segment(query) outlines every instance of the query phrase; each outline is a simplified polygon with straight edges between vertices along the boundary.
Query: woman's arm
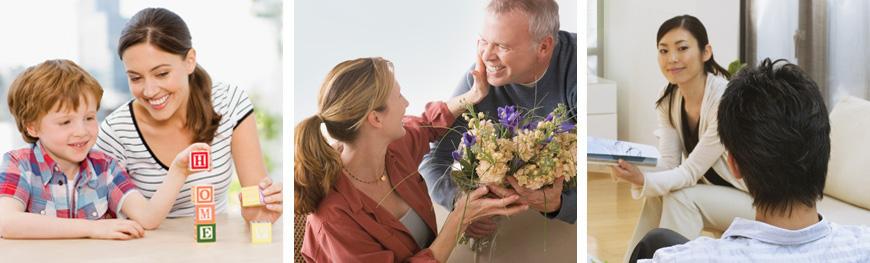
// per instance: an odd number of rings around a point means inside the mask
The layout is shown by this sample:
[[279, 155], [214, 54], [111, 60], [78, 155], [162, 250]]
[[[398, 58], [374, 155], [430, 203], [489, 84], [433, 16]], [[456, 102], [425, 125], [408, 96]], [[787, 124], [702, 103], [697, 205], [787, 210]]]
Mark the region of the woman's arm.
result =
[[[694, 185], [704, 174], [708, 170], [722, 157], [725, 152], [724, 146], [722, 145], [718, 135], [718, 121], [717, 117], [718, 101], [716, 101], [707, 113], [706, 118], [702, 118], [703, 123], [699, 124], [699, 127], [707, 126], [700, 135], [698, 143], [695, 148], [682, 163], [675, 167], [664, 171], [650, 172], [643, 173], [643, 178], [641, 186], [636, 184], [632, 187], [632, 194], [634, 198], [661, 196], [674, 190]], [[673, 140], [680, 140], [677, 135]], [[635, 169], [636, 173], [640, 171]]]
[[392, 143], [405, 146], [416, 163], [422, 162], [423, 156], [430, 152], [429, 143], [441, 138], [451, 127], [460, 114], [464, 112], [470, 104], [476, 104], [486, 97], [489, 91], [490, 87], [486, 80], [482, 61], [478, 58], [476, 69], [470, 72], [474, 77], [474, 83], [473, 87], [464, 93], [452, 98], [443, 104], [446, 105], [447, 111], [442, 108], [441, 102], [435, 102], [427, 104], [426, 109], [422, 116], [405, 116], [403, 119], [407, 133], [405, 137]]
[[[146, 229], [151, 230], [155, 229], [159, 226], [169, 213], [178, 195], [186, 180], [187, 176], [191, 174], [188, 168], [189, 158], [190, 151], [210, 151], [210, 145], [203, 143], [195, 143], [190, 146], [178, 154], [171, 165], [167, 175], [155, 194], [149, 199], [144, 198], [138, 191], [132, 191], [124, 201], [121, 208], [123, 213], [129, 218], [139, 223]], [[125, 174], [117, 176], [127, 176], [123, 169], [118, 169]]]
[[19, 201], [9, 197], [0, 197], [0, 237], [8, 239], [25, 239], [78, 238], [124, 239], [139, 238], [144, 235], [144, 230], [138, 223], [128, 220], [116, 220], [112, 219], [102, 220], [69, 219], [35, 214], [26, 212], [23, 204]]
[[518, 196], [513, 196], [500, 199], [483, 198], [488, 192], [486, 187], [482, 187], [457, 199], [456, 205], [457, 209], [449, 214], [440, 232], [430, 246], [419, 251], [409, 258], [397, 258], [394, 252], [387, 249], [362, 228], [350, 215], [341, 213], [328, 213], [322, 218], [307, 221], [311, 230], [305, 233], [314, 237], [306, 240], [303, 251], [310, 251], [305, 256], [314, 262], [432, 262], [433, 258], [439, 262], [446, 262], [456, 244], [459, 232], [464, 232], [466, 227], [474, 220], [493, 215], [513, 215], [527, 209], [526, 205], [512, 205], [518, 200]]
[[248, 222], [252, 220], [274, 222], [281, 216], [283, 209], [282, 183], [274, 183], [267, 176], [263, 155], [260, 145], [255, 123], [255, 116], [252, 114], [246, 117], [235, 129], [232, 136], [231, 149], [237, 174], [242, 187], [258, 185], [263, 193], [266, 205], [258, 207], [242, 207], [242, 215]]

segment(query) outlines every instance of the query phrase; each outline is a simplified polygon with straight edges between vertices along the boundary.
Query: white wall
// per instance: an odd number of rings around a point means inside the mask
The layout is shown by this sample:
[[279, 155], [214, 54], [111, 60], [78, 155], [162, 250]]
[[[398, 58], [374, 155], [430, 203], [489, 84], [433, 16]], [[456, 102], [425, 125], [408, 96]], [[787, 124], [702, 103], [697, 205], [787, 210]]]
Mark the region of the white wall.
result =
[[724, 67], [739, 56], [739, 1], [689, 1], [667, 0], [652, 1], [634, 0], [603, 0], [604, 70], [605, 78], [616, 81], [618, 86], [618, 99], [619, 139], [655, 145], [656, 139], [653, 132], [657, 125], [654, 104], [659, 92], [668, 83], [658, 68], [656, 45], [656, 32], [663, 21], [678, 15], [688, 14], [698, 17], [706, 26], [716, 61]]
[[[334, 66], [342, 61], [363, 57], [380, 56], [392, 61], [403, 93], [410, 103], [406, 113], [416, 115], [422, 112], [427, 101], [444, 100], [450, 96], [463, 75], [472, 65], [479, 30], [483, 20], [484, 8], [488, 1], [451, 0], [447, 1], [422, 1], [378, 0], [374, 1], [295, 1], [295, 16], [294, 101], [294, 124], [314, 114], [317, 109], [316, 99], [323, 79]], [[557, 1], [560, 5], [561, 26], [564, 31], [577, 32], [577, 1]]]

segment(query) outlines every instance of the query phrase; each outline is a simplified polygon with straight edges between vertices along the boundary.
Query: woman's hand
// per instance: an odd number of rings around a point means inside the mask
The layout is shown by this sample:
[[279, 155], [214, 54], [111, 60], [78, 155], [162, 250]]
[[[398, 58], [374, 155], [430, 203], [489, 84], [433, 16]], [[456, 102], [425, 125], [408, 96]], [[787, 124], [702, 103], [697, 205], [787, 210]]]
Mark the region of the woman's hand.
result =
[[621, 159], [620, 158], [616, 166], [611, 166], [611, 174], [616, 178], [624, 180], [637, 186], [644, 186], [644, 176], [642, 172], [635, 166]]
[[477, 104], [487, 96], [490, 90], [490, 86], [487, 80], [486, 69], [481, 57], [478, 54], [475, 69], [470, 72], [472, 74], [474, 81], [473, 87], [467, 92], [462, 96], [466, 96], [465, 103]]
[[[488, 192], [487, 187], [482, 186], [467, 194], [462, 194], [456, 199], [453, 212], [448, 215], [442, 227], [442, 229], [429, 247], [437, 262], [446, 262], [457, 242], [461, 233], [466, 231], [471, 223], [481, 219], [490, 220], [491, 216], [496, 215], [502, 215], [506, 216], [513, 215], [528, 209], [528, 205], [518, 205], [516, 203], [520, 196], [514, 195], [500, 199], [490, 198], [483, 198]], [[494, 224], [485, 227], [486, 232], [492, 231], [498, 226]], [[480, 234], [476, 231], [482, 230], [477, 226], [471, 235]]]
[[[242, 207], [242, 214], [245, 219], [249, 221], [261, 221], [273, 223], [279, 219], [283, 211], [283, 202], [282, 183], [275, 183], [268, 177], [264, 177], [258, 185], [264, 196], [265, 206], [249, 207]], [[241, 195], [239, 195], [239, 199], [241, 200]]]
[[189, 169], [190, 153], [194, 151], [205, 151], [210, 153], [210, 146], [205, 143], [194, 143], [189, 146], [178, 154], [173, 161], [170, 169], [177, 169], [180, 173], [186, 177], [192, 173]]
[[489, 192], [486, 186], [482, 186], [477, 189], [467, 194], [462, 194], [455, 202], [453, 213], [462, 216], [461, 228], [463, 232], [473, 222], [479, 219], [488, 217], [494, 215], [510, 216], [519, 213], [528, 209], [528, 205], [514, 204], [519, 200], [519, 196], [514, 195], [499, 199], [491, 198], [483, 198]]
[[454, 116], [457, 116], [466, 110], [469, 104], [478, 104], [487, 96], [491, 88], [487, 80], [485, 67], [481, 57], [478, 54], [475, 69], [470, 71], [474, 81], [473, 85], [470, 90], [462, 94], [451, 99], [447, 102], [448, 108]]

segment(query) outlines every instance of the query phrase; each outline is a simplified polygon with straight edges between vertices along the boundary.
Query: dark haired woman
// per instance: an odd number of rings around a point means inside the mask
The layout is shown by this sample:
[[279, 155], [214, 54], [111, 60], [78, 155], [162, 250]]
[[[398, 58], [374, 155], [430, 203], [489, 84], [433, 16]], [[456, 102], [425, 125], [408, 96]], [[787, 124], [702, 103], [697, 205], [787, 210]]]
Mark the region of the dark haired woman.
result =
[[282, 214], [282, 185], [271, 181], [267, 176], [256, 129], [252, 105], [245, 91], [236, 87], [212, 84], [210, 76], [197, 62], [197, 56], [191, 42], [191, 35], [185, 23], [177, 14], [163, 8], [147, 8], [136, 13], [122, 31], [118, 46], [118, 53], [125, 66], [130, 90], [134, 98], [107, 116], [101, 125], [97, 146], [123, 164], [140, 191], [147, 197], [154, 195], [157, 187], [167, 174], [167, 163], [187, 145], [197, 141], [211, 145], [211, 172], [194, 173], [188, 177], [170, 212], [168, 217], [191, 216], [195, 213], [190, 197], [190, 187], [196, 185], [213, 185], [216, 210], [221, 213], [227, 206], [227, 193], [232, 175], [236, 173], [242, 187], [258, 185], [265, 196], [265, 206], [242, 208], [242, 216], [249, 221], [253, 220], [275, 222]]
[[611, 169], [614, 176], [632, 184], [632, 196], [637, 199], [644, 198], [643, 210], [629, 246], [629, 252], [647, 232], [658, 227], [671, 229], [690, 239], [698, 237], [705, 228], [721, 231], [727, 228], [735, 217], [754, 218], [752, 200], [743, 181], [734, 177], [727, 167], [725, 150], [719, 139], [717, 115], [719, 102], [727, 86], [729, 73], [715, 62], [705, 27], [697, 18], [687, 15], [670, 18], [660, 26], [657, 35], [658, 62], [662, 73], [669, 82], [656, 103], [659, 125], [655, 133], [658, 139], [661, 155], [655, 171], [641, 171], [632, 164], [622, 161]]

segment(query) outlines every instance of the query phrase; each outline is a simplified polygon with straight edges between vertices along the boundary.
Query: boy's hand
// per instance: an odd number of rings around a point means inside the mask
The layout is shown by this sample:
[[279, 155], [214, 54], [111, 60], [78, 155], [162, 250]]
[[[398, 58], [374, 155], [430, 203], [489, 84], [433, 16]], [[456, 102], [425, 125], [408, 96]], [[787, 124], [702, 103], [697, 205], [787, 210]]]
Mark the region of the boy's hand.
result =
[[172, 165], [169, 169], [176, 169], [182, 173], [185, 177], [193, 173], [188, 169], [190, 158], [190, 153], [194, 151], [206, 151], [210, 152], [210, 146], [205, 143], [194, 143], [178, 154], [173, 161]]
[[92, 228], [89, 237], [96, 239], [103, 239], [126, 240], [144, 237], [145, 232], [143, 227], [139, 223], [130, 220], [114, 219], [95, 220]]

